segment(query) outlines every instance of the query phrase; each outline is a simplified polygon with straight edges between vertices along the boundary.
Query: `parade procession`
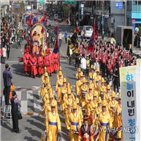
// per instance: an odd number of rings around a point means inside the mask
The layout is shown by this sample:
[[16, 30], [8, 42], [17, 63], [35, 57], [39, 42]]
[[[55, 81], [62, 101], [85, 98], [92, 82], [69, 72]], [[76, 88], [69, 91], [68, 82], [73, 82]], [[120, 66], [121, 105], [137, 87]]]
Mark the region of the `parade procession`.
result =
[[[138, 31], [137, 36], [140, 32], [133, 26], [120, 26], [114, 22], [117, 31], [108, 29], [106, 34], [106, 20], [103, 21], [103, 17], [99, 18], [91, 12], [89, 21], [88, 14], [82, 14], [85, 3], [83, 2], [69, 3], [65, 0], [60, 13], [61, 3], [57, 3], [55, 8], [55, 4], [43, 3], [40, 0], [38, 8], [34, 8], [34, 3], [24, 5], [22, 12], [18, 15], [16, 9], [22, 7], [21, 2], [14, 2], [14, 6], [11, 19], [4, 17], [1, 22], [1, 60], [2, 78], [1, 82], [3, 85], [1, 88], [1, 105], [2, 141], [8, 140], [49, 141], [141, 141], [141, 135], [140, 108], [141, 104], [140, 100], [141, 88], [141, 50], [135, 48], [133, 38]], [[81, 12], [80, 16], [75, 10], [74, 4]], [[69, 13], [66, 13], [67, 9], [69, 9]], [[102, 20], [99, 25], [99, 19]], [[104, 5], [103, 2], [98, 4]], [[79, 20], [74, 19], [79, 17]]]
[[[98, 34], [94, 23], [92, 36], [89, 42], [83, 41], [79, 42], [78, 37], [79, 30], [78, 25], [72, 36], [68, 38], [67, 54], [69, 59], [69, 64], [71, 65], [73, 58], [75, 61], [76, 77], [76, 81], [74, 89], [64, 76], [62, 68], [60, 64], [60, 57], [59, 52], [60, 46], [58, 38], [59, 32], [58, 24], [54, 30], [54, 34], [56, 35], [56, 42], [53, 51], [51, 52], [47, 38], [46, 28], [47, 22], [47, 15], [44, 13], [42, 17], [38, 23], [36, 18], [37, 14], [33, 18], [31, 14], [30, 16], [31, 20], [27, 19], [28, 26], [30, 27], [30, 35], [25, 46], [23, 58], [24, 66], [24, 71], [27, 76], [32, 76], [34, 79], [36, 75], [37, 76], [41, 77], [42, 82], [40, 95], [41, 99], [40, 102], [43, 104], [42, 111], [45, 118], [44, 125], [45, 123], [45, 131], [42, 133], [40, 141], [62, 141], [61, 123], [59, 115], [60, 114], [65, 118], [64, 122], [67, 136], [70, 138], [70, 141], [110, 141], [119, 140], [123, 141], [122, 120], [122, 116], [121, 95], [119, 92], [120, 85], [119, 78], [119, 68], [127, 66], [136, 66], [136, 57], [132, 55], [132, 50], [127, 50], [114, 42], [104, 42], [98, 39]], [[51, 83], [50, 78], [54, 72], [57, 73], [56, 82], [56, 88], [54, 93]], [[80, 66], [84, 63], [80, 61], [84, 58], [86, 59], [86, 69]], [[111, 81], [113, 82], [113, 87], [109, 86]]]
[[[118, 139], [123, 140], [122, 125], [122, 116], [121, 99], [121, 95], [119, 92], [119, 84], [117, 68], [124, 67], [125, 64], [123, 63], [127, 58], [128, 64], [130, 66], [136, 65], [136, 58], [131, 56], [130, 49], [129, 51], [124, 49], [120, 46], [114, 43], [102, 43], [101, 40], [98, 40], [98, 34], [94, 23], [93, 29], [93, 33], [87, 46], [83, 42], [79, 43], [78, 38], [78, 33], [79, 31], [78, 25], [72, 36], [68, 45], [68, 55], [71, 59], [74, 54], [75, 60], [75, 68], [77, 68], [76, 79], [75, 87], [73, 92], [71, 85], [63, 75], [63, 71], [59, 63], [60, 59], [59, 54], [59, 43], [58, 39], [59, 29], [57, 25], [54, 30], [56, 37], [56, 41], [55, 46], [53, 52], [51, 52], [47, 43], [46, 39], [46, 35], [44, 27], [40, 27], [36, 22], [34, 23], [28, 23], [29, 27], [31, 25], [37, 24], [31, 31], [30, 36], [25, 47], [23, 58], [24, 66], [24, 70], [27, 75], [32, 75], [34, 79], [37, 74], [42, 78], [41, 91], [40, 95], [41, 97], [41, 103], [43, 103], [43, 108], [45, 119], [44, 123], [46, 128], [43, 134], [42, 132], [41, 140], [48, 141], [55, 141], [61, 140], [61, 124], [59, 114], [61, 114], [65, 117], [65, 121], [66, 133], [69, 137], [71, 141], [86, 141], [91, 140], [98, 141], [106, 141]], [[57, 72], [56, 89], [55, 88], [56, 97], [54, 93], [51, 84], [50, 78], [53, 72]], [[84, 69], [79, 66], [81, 62], [82, 57], [86, 58], [88, 66], [88, 72], [86, 73]], [[109, 84], [111, 77], [113, 70], [113, 77], [115, 77], [114, 88], [112, 90]], [[46, 27], [47, 22], [44, 14], [40, 21]], [[117, 95], [115, 94], [115, 90], [119, 94]], [[58, 111], [58, 107], [62, 108]]]

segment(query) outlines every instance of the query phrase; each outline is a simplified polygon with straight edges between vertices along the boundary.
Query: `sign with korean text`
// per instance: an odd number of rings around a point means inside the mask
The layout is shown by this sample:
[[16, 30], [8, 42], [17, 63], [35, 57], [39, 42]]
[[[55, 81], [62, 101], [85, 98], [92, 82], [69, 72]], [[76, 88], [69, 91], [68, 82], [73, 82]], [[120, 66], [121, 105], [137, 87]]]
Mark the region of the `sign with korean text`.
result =
[[15, 3], [14, 8], [20, 8], [20, 4], [16, 4]]
[[76, 0], [65, 0], [65, 4], [77, 4]]
[[116, 3], [115, 8], [118, 9], [123, 9], [123, 2], [114, 2]]
[[136, 106], [136, 66], [132, 66], [130, 67], [126, 67], [120, 68], [120, 78], [121, 94], [122, 110], [122, 114], [123, 132], [123, 140], [126, 141], [135, 141], [136, 139], [136, 134], [138, 130], [136, 120], [137, 120], [136, 115], [137, 115]]
[[39, 4], [44, 4], [44, 0], [39, 0]]

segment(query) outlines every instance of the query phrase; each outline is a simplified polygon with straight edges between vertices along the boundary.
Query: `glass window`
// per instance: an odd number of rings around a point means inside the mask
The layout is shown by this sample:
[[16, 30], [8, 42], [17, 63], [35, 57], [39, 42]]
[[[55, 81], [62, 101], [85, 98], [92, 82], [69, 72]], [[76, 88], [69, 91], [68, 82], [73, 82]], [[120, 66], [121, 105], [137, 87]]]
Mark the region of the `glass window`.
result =
[[138, 5], [141, 5], [141, 0], [139, 0], [138, 3]]
[[133, 5], [137, 5], [137, 1], [135, 1], [137, 0], [133, 1]]
[[85, 28], [87, 29], [85, 30], [92, 30], [92, 27], [90, 26]]

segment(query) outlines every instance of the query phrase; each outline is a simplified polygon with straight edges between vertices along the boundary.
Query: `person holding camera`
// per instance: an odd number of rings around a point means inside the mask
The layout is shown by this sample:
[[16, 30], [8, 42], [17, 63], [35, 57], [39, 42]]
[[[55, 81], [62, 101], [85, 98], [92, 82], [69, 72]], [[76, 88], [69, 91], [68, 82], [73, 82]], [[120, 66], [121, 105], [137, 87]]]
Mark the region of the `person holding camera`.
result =
[[9, 65], [7, 63], [5, 66], [5, 71], [3, 73], [4, 87], [5, 103], [5, 105], [9, 105], [9, 98], [11, 83], [12, 75], [10, 71]]

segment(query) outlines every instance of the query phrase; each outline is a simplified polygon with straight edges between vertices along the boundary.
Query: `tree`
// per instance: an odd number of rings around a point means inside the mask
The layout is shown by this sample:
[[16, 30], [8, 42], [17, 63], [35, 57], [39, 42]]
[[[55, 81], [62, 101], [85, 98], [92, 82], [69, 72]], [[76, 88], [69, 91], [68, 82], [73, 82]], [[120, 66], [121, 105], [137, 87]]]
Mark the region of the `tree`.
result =
[[23, 13], [24, 6], [25, 6], [23, 2], [18, 2], [20, 1], [13, 3], [15, 4], [19, 4], [20, 6], [20, 8], [14, 8], [15, 13], [21, 15], [22, 11]]
[[67, 17], [69, 13], [71, 13], [70, 7], [66, 5], [63, 5], [63, 11], [66, 19], [66, 17]]

